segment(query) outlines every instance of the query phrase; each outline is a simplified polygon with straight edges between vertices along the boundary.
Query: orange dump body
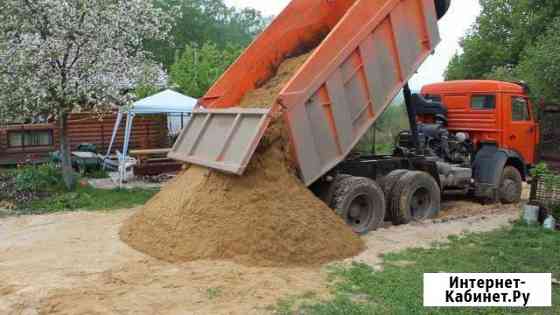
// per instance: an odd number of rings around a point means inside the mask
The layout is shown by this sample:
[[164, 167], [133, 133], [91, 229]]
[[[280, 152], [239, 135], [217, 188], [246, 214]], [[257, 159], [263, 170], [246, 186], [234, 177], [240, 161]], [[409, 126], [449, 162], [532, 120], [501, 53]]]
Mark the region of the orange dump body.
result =
[[[286, 8], [214, 85], [201, 100], [193, 121], [184, 131], [170, 156], [184, 161], [239, 174], [244, 170], [272, 118], [282, 115], [289, 131], [294, 163], [298, 167], [302, 179], [308, 186], [343, 161], [440, 41], [434, 0], [293, 0]], [[258, 87], [273, 75], [276, 68], [284, 59], [312, 50], [313, 53], [281, 91], [270, 112], [249, 111], [236, 108], [244, 94]], [[203, 143], [211, 141], [221, 149], [214, 150]], [[208, 136], [212, 133], [226, 133], [221, 138]], [[259, 119], [257, 115], [266, 115], [266, 119]]]
[[481, 143], [488, 142], [495, 143], [501, 148], [515, 151], [523, 157], [527, 164], [534, 164], [536, 159], [535, 153], [537, 145], [540, 139], [539, 130], [532, 108], [531, 103], [523, 87], [514, 83], [486, 80], [470, 80], [466, 81], [452, 81], [428, 85], [423, 87], [421, 94], [426, 97], [441, 101], [448, 110], [448, 130], [455, 132], [467, 132], [477, 148]]
[[256, 88], [275, 74], [275, 69], [287, 58], [301, 54], [317, 47], [336, 25], [356, 0], [338, 0], [334, 1], [316, 0], [294, 0], [278, 15], [268, 28], [253, 42], [239, 58], [209, 90], [199, 103], [206, 108], [222, 108], [235, 107], [247, 92]]

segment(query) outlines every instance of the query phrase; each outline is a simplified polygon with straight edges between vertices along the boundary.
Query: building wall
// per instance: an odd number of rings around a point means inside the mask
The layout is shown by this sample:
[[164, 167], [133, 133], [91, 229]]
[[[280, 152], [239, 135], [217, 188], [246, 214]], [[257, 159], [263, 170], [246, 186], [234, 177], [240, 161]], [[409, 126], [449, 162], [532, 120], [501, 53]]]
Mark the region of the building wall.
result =
[[[2, 127], [0, 131], [0, 164], [13, 164], [30, 159], [37, 160], [48, 158], [49, 154], [58, 150], [59, 142], [59, 131], [56, 122], [49, 124], [23, 125], [13, 125]], [[76, 150], [79, 144], [86, 143], [91, 143], [96, 145], [99, 152], [104, 154], [109, 144], [117, 114], [105, 114], [101, 116], [88, 113], [80, 113], [69, 116], [68, 134], [71, 150]], [[139, 115], [134, 120], [133, 130], [131, 138], [131, 149], [142, 149], [163, 148], [169, 146], [166, 118], [162, 115], [155, 115], [145, 116]], [[20, 132], [33, 130], [50, 131], [52, 135], [52, 144], [44, 146], [21, 146], [15, 147], [9, 145], [9, 132]], [[122, 148], [125, 121], [123, 121], [117, 137], [116, 148]]]
[[9, 145], [9, 136], [10, 132], [18, 132], [38, 130], [48, 130], [54, 135], [54, 124], [37, 124], [35, 125], [11, 125], [0, 129], [0, 164], [14, 164], [20, 161], [23, 161], [30, 158], [33, 159], [39, 159], [47, 157], [49, 153], [55, 151], [54, 147], [54, 143], [46, 146], [22, 147], [14, 147]]

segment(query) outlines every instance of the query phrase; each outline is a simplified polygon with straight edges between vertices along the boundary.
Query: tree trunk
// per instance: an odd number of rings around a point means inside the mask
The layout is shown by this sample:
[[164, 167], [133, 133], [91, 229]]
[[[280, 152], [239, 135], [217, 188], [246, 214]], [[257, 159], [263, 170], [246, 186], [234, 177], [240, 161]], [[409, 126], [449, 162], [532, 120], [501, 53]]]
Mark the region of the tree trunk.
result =
[[59, 115], [59, 130], [60, 152], [62, 174], [65, 185], [68, 190], [75, 190], [77, 183], [77, 177], [72, 167], [71, 156], [67, 137], [68, 121], [68, 114], [61, 111]]

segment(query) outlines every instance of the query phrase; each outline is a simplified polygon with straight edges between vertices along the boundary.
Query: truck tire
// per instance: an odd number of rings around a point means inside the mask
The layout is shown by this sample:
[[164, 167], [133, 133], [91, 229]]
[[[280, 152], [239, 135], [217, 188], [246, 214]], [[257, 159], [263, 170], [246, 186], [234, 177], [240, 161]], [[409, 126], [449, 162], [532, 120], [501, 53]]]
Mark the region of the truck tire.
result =
[[322, 201], [330, 207], [332, 208], [332, 203], [334, 195], [334, 193], [338, 188], [343, 179], [350, 177], [351, 177], [351, 175], [343, 174], [337, 174], [331, 182], [325, 182], [322, 186], [318, 188], [319, 191], [318, 196]]
[[391, 193], [390, 201], [390, 205], [392, 221], [396, 225], [409, 223], [416, 220], [422, 220], [434, 217], [439, 213], [441, 206], [441, 191], [439, 186], [435, 180], [428, 174], [424, 172], [411, 171], [402, 176], [395, 186]]
[[410, 171], [403, 169], [399, 169], [401, 170], [395, 170], [390, 173], [384, 177], [380, 180], [380, 184], [384, 192], [387, 197], [388, 198], [392, 190], [401, 177]]
[[345, 222], [350, 225], [355, 232], [359, 234], [364, 234], [370, 231], [378, 229], [382, 225], [384, 221], [386, 210], [386, 203], [384, 194], [380, 186], [374, 181], [368, 178], [356, 177], [351, 176], [341, 180], [336, 189], [333, 196], [332, 207], [338, 215], [342, 217]]
[[[391, 193], [396, 184], [400, 179], [404, 175], [410, 171], [403, 169], [395, 170], [390, 173], [384, 177], [380, 181], [380, 185], [385, 195], [387, 201], [390, 200]], [[387, 202], [386, 220], [392, 221], [392, 213], [390, 207], [390, 202]]]
[[523, 186], [523, 182], [522, 177], [519, 171], [514, 167], [510, 166], [506, 166], [503, 171], [498, 192], [499, 198], [502, 203], [507, 204], [511, 204], [518, 203], [521, 201]]

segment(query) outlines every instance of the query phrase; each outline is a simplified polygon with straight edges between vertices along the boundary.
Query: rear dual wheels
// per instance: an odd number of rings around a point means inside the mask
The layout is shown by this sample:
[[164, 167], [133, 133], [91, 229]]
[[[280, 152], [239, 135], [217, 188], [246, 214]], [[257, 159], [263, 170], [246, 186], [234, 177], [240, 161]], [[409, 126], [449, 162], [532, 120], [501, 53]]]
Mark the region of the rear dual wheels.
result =
[[[441, 191], [439, 186], [433, 177], [424, 172], [408, 171], [396, 173], [396, 170], [393, 178], [389, 173], [389, 182], [386, 187], [386, 194], [388, 202], [388, 218], [395, 224], [403, 224], [435, 217], [439, 213], [441, 206]], [[396, 181], [394, 177], [399, 177]]]
[[348, 176], [341, 179], [334, 184], [333, 191], [333, 197], [330, 205], [335, 211], [357, 233], [364, 234], [370, 231], [378, 229], [383, 224], [386, 212], [386, 203], [383, 191], [379, 185], [371, 179], [359, 177]]
[[394, 224], [405, 224], [413, 221], [426, 219], [436, 216], [439, 212], [441, 204], [441, 191], [436, 181], [428, 173], [403, 170], [395, 170], [381, 180], [379, 185], [371, 179], [346, 175], [340, 175], [335, 178], [324, 199], [330, 206], [356, 233], [363, 234], [377, 229], [382, 226], [386, 218], [390, 219]]

